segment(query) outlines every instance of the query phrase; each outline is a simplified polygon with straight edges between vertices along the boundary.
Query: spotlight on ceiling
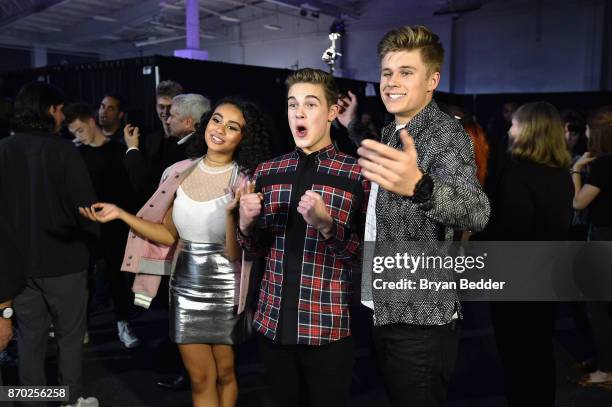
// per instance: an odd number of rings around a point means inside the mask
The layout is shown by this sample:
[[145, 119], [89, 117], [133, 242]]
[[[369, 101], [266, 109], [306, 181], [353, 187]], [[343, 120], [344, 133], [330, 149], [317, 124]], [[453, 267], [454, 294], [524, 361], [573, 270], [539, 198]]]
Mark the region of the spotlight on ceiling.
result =
[[320, 15], [321, 14], [317, 11], [312, 11], [311, 13], [311, 17], [316, 18], [314, 19], [318, 19]]
[[305, 9], [300, 9], [300, 10], [299, 14], [303, 17], [306, 17], [308, 13], [307, 12]]

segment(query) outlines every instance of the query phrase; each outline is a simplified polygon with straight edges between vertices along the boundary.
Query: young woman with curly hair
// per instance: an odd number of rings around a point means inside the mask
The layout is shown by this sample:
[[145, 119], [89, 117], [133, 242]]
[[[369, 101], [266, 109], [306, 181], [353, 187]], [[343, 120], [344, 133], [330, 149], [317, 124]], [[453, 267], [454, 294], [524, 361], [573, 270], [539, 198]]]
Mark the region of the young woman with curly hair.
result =
[[[190, 149], [192, 158], [175, 164], [166, 170], [157, 191], [136, 216], [128, 213], [112, 204], [98, 203], [81, 211], [83, 215], [95, 221], [106, 222], [117, 219], [124, 221], [132, 228], [126, 249], [123, 270], [129, 270], [136, 262], [140, 271], [161, 258], [150, 255], [161, 246], [175, 249], [165, 251], [165, 266], [172, 264], [170, 286], [170, 336], [178, 344], [182, 358], [190, 377], [194, 406], [234, 406], [238, 392], [234, 368], [234, 354], [232, 346], [245, 340], [248, 322], [236, 300], [248, 286], [241, 281], [240, 270], [241, 251], [236, 240], [236, 209], [241, 194], [253, 191], [253, 185], [246, 180], [259, 163], [268, 158], [269, 136], [263, 117], [256, 105], [238, 98], [225, 98], [217, 103], [211, 112], [203, 116], [194, 141]], [[149, 250], [149, 258], [138, 250], [137, 243], [142, 238], [155, 243], [158, 248]], [[134, 283], [137, 300], [142, 299]]]

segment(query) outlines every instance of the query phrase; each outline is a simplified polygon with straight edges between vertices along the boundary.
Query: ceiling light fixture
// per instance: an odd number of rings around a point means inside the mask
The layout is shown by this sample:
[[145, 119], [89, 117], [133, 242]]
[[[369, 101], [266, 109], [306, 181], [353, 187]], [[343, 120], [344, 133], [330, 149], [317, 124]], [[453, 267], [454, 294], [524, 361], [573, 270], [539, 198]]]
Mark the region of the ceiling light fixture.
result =
[[62, 32], [63, 30], [60, 28], [49, 26], [41, 26], [38, 28], [44, 31], [58, 32]]
[[145, 46], [158, 44], [175, 41], [184, 39], [187, 36], [183, 35], [182, 36], [178, 36], [163, 38], [152, 38], [144, 41], [140, 41], [133, 44], [137, 47], [141, 47]]
[[290, 4], [284, 1], [272, 0], [264, 0], [265, 2], [288, 8], [295, 10], [300, 10], [300, 7]]
[[93, 18], [94, 20], [106, 22], [116, 22], [117, 20], [116, 18], [99, 15], [94, 15]]
[[307, 2], [305, 2], [300, 5], [300, 7], [303, 9], [310, 11], [320, 11], [320, 8]]
[[283, 29], [282, 28], [282, 27], [278, 25], [272, 24], [266, 24], [265, 23], [264, 28], [271, 30], [275, 30], [275, 31]]
[[227, 22], [232, 22], [237, 23], [241, 21], [239, 18], [224, 15], [220, 15], [220, 19]]
[[164, 26], [159, 25], [161, 26], [155, 26], [155, 28], [157, 31], [166, 32], [175, 32], [175, 30], [176, 29]]
[[171, 28], [175, 29], [179, 29], [185, 31], [185, 27], [184, 26], [172, 24], [166, 23], [165, 26]]
[[160, 2], [160, 7], [168, 9], [177, 10], [182, 10], [182, 7], [174, 4], [171, 4], [163, 2], [161, 4]]

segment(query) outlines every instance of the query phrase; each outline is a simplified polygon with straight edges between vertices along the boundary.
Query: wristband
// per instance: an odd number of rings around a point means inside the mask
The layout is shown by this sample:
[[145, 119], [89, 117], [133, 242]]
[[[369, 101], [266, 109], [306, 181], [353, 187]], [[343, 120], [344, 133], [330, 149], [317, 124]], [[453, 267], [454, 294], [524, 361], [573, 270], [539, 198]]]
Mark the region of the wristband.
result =
[[430, 200], [431, 196], [433, 192], [434, 184], [433, 180], [429, 174], [423, 172], [423, 175], [417, 183], [414, 188], [414, 194], [410, 197], [409, 197], [412, 202], [417, 203], [424, 203]]

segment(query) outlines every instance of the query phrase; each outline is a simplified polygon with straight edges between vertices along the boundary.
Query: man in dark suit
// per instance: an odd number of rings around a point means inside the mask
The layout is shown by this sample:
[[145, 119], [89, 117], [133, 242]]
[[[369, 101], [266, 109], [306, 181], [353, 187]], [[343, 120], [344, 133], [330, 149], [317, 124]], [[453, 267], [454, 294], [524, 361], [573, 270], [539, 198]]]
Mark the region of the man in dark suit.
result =
[[[124, 128], [124, 136], [127, 148], [124, 164], [132, 179], [137, 179], [137, 190], [145, 200], [155, 191], [164, 169], [177, 162], [186, 158], [184, 144], [178, 142], [184, 137], [191, 133], [183, 128], [173, 130], [170, 125], [172, 103], [174, 97], [184, 93], [181, 85], [173, 81], [161, 81], [157, 87], [156, 92], [156, 110], [162, 126], [160, 130], [140, 136], [139, 128], [129, 124]], [[199, 123], [199, 117], [195, 123]]]

